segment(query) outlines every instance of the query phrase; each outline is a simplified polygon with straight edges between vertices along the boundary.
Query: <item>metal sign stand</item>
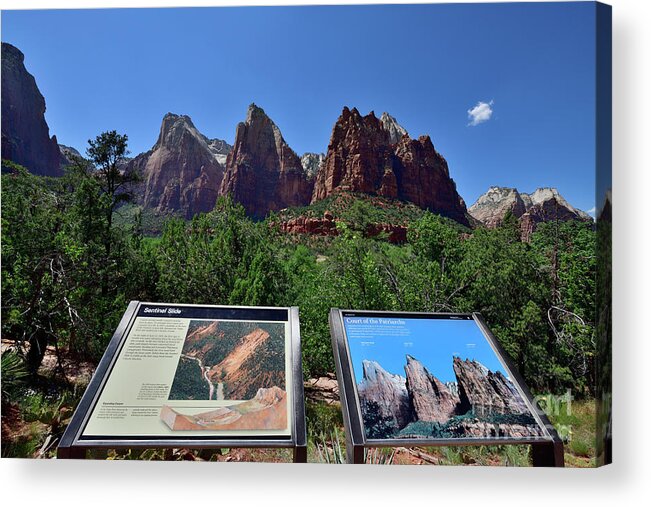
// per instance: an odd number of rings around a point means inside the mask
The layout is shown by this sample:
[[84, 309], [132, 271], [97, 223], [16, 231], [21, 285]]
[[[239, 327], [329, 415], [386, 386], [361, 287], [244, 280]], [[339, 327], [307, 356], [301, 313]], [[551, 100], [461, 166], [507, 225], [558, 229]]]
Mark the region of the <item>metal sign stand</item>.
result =
[[[180, 436], [141, 438], [101, 438], [89, 440], [81, 438], [86, 423], [124, 343], [141, 306], [146, 303], [131, 301], [100, 362], [91, 381], [78, 406], [57, 448], [57, 459], [86, 459], [88, 450], [97, 449], [136, 448], [141, 449], [164, 449], [179, 448], [202, 449], [241, 448], [293, 448], [293, 462], [307, 463], [307, 446], [300, 338], [298, 307], [285, 308], [290, 322], [292, 385], [287, 388], [292, 390], [293, 425], [290, 438], [267, 437], [243, 438], [228, 438], [218, 437], [184, 438]], [[242, 310], [244, 309], [265, 310], [257, 307], [225, 307], [205, 305], [179, 305], [173, 304], [168, 306]], [[164, 306], [164, 303], [150, 303]]]
[[[485, 324], [480, 314], [445, 314], [451, 316], [473, 319], [505, 365], [513, 382], [517, 384], [525, 396], [525, 401], [538, 421], [548, 431], [549, 439], [491, 439], [477, 438], [368, 440], [365, 436], [359, 401], [356, 394], [356, 387], [343, 322], [342, 310], [333, 308], [330, 312], [329, 319], [331, 337], [345, 430], [347, 463], [352, 464], [365, 464], [365, 452], [366, 448], [383, 447], [486, 445], [531, 444], [533, 467], [564, 467], [564, 456], [563, 443], [545, 414], [534, 401], [522, 378], [518, 373], [507, 354]], [[377, 312], [366, 311], [362, 313], [407, 317], [414, 312]]]

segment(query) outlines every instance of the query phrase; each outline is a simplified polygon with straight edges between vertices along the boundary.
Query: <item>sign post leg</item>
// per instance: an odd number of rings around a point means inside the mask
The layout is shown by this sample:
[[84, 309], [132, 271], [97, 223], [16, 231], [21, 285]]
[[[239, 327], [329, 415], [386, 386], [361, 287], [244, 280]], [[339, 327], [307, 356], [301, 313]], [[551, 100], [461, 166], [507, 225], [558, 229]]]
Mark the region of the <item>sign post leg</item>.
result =
[[564, 467], [564, 453], [562, 441], [552, 441], [550, 442], [543, 442], [532, 444], [531, 447], [533, 462], [533, 467]]
[[365, 461], [364, 456], [364, 447], [357, 445], [350, 445], [346, 447], [346, 456], [348, 464], [364, 464]]
[[293, 449], [293, 461], [296, 463], [307, 463], [307, 446], [295, 446]]
[[57, 459], [86, 459], [86, 449], [78, 447], [57, 447]]

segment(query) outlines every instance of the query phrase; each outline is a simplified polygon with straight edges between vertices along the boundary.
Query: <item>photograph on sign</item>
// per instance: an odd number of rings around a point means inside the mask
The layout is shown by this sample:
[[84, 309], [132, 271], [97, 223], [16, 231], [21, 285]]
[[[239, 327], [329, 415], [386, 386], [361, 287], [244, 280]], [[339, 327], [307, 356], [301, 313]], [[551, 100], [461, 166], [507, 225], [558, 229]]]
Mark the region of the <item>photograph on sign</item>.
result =
[[472, 318], [409, 318], [405, 316], [374, 314], [344, 313], [343, 319], [366, 439], [539, 439], [547, 436], [543, 428], [539, 425], [495, 351]]
[[82, 434], [82, 438], [105, 437], [146, 437], [238, 436], [291, 435], [290, 427], [291, 413], [287, 390], [291, 377], [290, 338], [287, 312], [283, 310], [284, 321], [244, 320], [216, 317], [224, 310], [204, 307], [197, 311], [195, 307], [143, 305], [140, 310], [103, 387]]

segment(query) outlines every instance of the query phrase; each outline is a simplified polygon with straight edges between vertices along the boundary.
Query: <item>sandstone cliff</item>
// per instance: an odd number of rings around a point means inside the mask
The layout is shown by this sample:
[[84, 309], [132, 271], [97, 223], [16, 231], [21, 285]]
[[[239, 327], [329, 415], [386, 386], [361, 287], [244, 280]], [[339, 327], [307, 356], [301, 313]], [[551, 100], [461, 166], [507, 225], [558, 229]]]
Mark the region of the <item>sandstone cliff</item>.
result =
[[336, 192], [345, 191], [375, 195], [411, 202], [420, 207], [453, 219], [465, 225], [469, 225], [465, 204], [457, 192], [455, 182], [450, 178], [446, 160], [434, 148], [429, 136], [422, 136], [415, 140], [410, 139], [406, 131], [390, 116], [385, 113], [380, 120], [372, 112], [365, 116], [361, 115], [358, 110], [345, 107], [333, 129], [326, 156], [317, 173], [312, 199], [313, 203], [323, 199]]
[[384, 129], [389, 133], [389, 139], [392, 144], [397, 144], [404, 135], [408, 135], [407, 131], [400, 125], [394, 117], [390, 115], [385, 111], [381, 116], [380, 120]]
[[141, 204], [160, 213], [179, 212], [188, 219], [197, 213], [212, 211], [217, 198], [224, 171], [222, 164], [231, 148], [225, 141], [209, 139], [198, 131], [188, 116], [169, 113], [163, 118], [158, 139], [150, 151], [137, 156], [126, 165], [125, 170], [139, 171], [143, 178], [143, 182], [140, 193]]
[[233, 149], [227, 158], [226, 169], [220, 192], [225, 195], [230, 194], [234, 201], [242, 204], [249, 215], [258, 218], [263, 218], [271, 211], [277, 211], [287, 207], [308, 205], [313, 187], [313, 180], [305, 171], [300, 159], [285, 141], [279, 129], [263, 110], [254, 104], [250, 104], [246, 120], [238, 125]]
[[44, 116], [46, 108], [45, 101], [37, 86], [35, 79], [24, 67], [24, 54], [13, 45], [3, 42], [1, 59], [2, 91], [1, 150], [2, 159], [7, 159], [25, 167], [34, 174], [50, 176], [61, 176], [63, 172], [61, 166], [64, 158], [60, 154], [56, 136], [50, 137], [49, 129]]

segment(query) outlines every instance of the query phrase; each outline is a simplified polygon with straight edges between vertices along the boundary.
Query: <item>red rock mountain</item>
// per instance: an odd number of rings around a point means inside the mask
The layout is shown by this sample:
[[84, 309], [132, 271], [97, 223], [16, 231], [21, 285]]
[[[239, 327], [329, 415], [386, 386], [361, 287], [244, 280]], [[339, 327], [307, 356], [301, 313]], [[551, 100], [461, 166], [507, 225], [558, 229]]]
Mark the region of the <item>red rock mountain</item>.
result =
[[63, 174], [61, 166], [63, 161], [55, 135], [50, 138], [49, 129], [44, 116], [46, 108], [45, 101], [37, 86], [35, 79], [24, 67], [24, 54], [13, 45], [3, 42], [1, 53], [2, 94], [1, 147], [2, 159], [8, 159], [27, 168], [31, 172], [38, 175], [59, 176]]
[[450, 178], [447, 162], [435, 149], [429, 136], [422, 136], [415, 140], [386, 113], [379, 120], [373, 112], [363, 117], [357, 110], [345, 107], [333, 129], [327, 154], [317, 173], [312, 199], [313, 203], [323, 199], [338, 191], [359, 192], [412, 202], [420, 207], [453, 219], [469, 226], [465, 204], [457, 192], [455, 182]]
[[160, 213], [180, 212], [188, 218], [198, 213], [212, 210], [218, 196], [224, 170], [223, 164], [231, 147], [224, 141], [216, 139], [209, 139], [197, 130], [189, 116], [167, 113], [163, 119], [158, 139], [152, 149], [134, 158], [126, 165], [125, 170], [135, 170], [140, 172], [144, 180], [141, 193], [141, 202], [144, 207], [153, 209]]
[[254, 104], [250, 104], [246, 120], [238, 125], [233, 149], [228, 157], [220, 192], [225, 195], [230, 194], [233, 200], [242, 204], [250, 216], [262, 218], [270, 211], [277, 211], [287, 207], [303, 206], [309, 203], [314, 181], [304, 170], [300, 159], [284, 140], [279, 129], [263, 110]]

